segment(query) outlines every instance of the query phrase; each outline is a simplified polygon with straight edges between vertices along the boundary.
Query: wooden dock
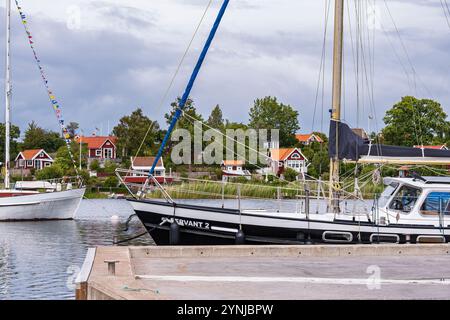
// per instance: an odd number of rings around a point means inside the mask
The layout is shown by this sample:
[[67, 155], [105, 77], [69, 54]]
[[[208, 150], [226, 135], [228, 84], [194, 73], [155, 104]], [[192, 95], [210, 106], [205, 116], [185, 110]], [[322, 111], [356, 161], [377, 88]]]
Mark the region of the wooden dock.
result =
[[77, 281], [77, 299], [82, 300], [167, 300], [223, 300], [334, 299], [450, 299], [450, 247], [447, 243], [422, 245], [282, 246], [170, 247], [100, 247], [90, 249]]

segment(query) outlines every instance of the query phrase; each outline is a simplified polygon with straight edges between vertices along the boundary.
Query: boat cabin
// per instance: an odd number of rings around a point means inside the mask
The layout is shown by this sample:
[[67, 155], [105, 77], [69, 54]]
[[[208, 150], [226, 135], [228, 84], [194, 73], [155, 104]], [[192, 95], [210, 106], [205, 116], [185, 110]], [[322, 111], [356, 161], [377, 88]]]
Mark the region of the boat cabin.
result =
[[406, 224], [434, 224], [436, 226], [443, 225], [446, 219], [450, 224], [450, 177], [422, 177], [418, 178], [385, 178], [386, 188], [379, 199], [379, 207], [385, 214], [387, 219], [391, 219], [395, 222], [400, 223], [403, 221]]

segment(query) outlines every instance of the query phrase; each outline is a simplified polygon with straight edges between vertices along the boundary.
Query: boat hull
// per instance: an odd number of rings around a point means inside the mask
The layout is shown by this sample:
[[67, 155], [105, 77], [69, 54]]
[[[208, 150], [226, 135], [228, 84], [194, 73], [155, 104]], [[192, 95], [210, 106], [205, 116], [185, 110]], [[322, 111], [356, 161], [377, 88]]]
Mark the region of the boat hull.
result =
[[[155, 201], [147, 201], [129, 200], [136, 213], [157, 245], [232, 245], [237, 244], [236, 236], [239, 230], [242, 230], [245, 236], [240, 243], [251, 244], [301, 244], [320, 243], [339, 244], [378, 243], [382, 242], [397, 243], [435, 242], [448, 242], [450, 238], [450, 227], [438, 228], [431, 226], [391, 224], [387, 226], [348, 220], [339, 220], [329, 221], [297, 218], [293, 215], [286, 217], [275, 213], [269, 214], [260, 212], [240, 213], [236, 210], [205, 207], [190, 205], [176, 205]], [[176, 221], [178, 228], [177, 243], [171, 242], [171, 224]]]
[[69, 220], [74, 218], [85, 191], [84, 187], [80, 189], [76, 189], [58, 192], [44, 193], [14, 197], [0, 198], [0, 221], [25, 221], [48, 220]]

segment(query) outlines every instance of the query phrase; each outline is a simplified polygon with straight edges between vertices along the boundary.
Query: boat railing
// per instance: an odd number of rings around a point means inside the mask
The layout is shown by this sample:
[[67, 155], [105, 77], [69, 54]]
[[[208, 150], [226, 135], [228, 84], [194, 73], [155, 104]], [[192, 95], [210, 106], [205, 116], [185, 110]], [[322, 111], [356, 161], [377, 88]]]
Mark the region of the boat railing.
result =
[[142, 171], [117, 168], [115, 171], [117, 177], [122, 185], [126, 186], [125, 187], [132, 196], [139, 199], [146, 197], [150, 193], [155, 192], [155, 190], [158, 190], [167, 202], [174, 203], [174, 201], [167, 191], [161, 184], [156, 177], [152, 175], [148, 175], [143, 183], [134, 182], [131, 178], [136, 177], [142, 177], [143, 173]]
[[21, 190], [44, 190], [47, 192], [55, 192], [66, 191], [74, 189], [81, 188], [82, 184], [80, 177], [76, 176], [69, 176], [71, 177], [66, 177], [51, 179], [35, 181], [16, 181], [13, 186], [14, 189]]
[[[197, 179], [181, 177], [169, 183], [162, 183], [152, 176], [147, 179], [136, 182], [132, 177], [142, 176], [142, 172], [124, 169], [117, 169], [116, 174], [120, 181], [128, 190], [133, 197], [138, 198], [164, 199], [168, 202], [173, 203], [175, 198], [178, 203], [188, 200], [213, 200], [216, 206], [224, 208], [229, 206], [244, 210], [252, 210], [256, 206], [261, 206], [257, 209], [268, 209], [280, 212], [307, 212], [312, 214], [329, 212], [330, 195], [335, 194], [329, 192], [326, 182], [315, 180], [298, 181], [290, 183], [286, 182], [271, 184], [265, 181], [220, 181], [205, 179]], [[341, 213], [348, 214], [356, 214], [370, 211], [370, 202], [347, 193], [342, 193], [340, 199]]]

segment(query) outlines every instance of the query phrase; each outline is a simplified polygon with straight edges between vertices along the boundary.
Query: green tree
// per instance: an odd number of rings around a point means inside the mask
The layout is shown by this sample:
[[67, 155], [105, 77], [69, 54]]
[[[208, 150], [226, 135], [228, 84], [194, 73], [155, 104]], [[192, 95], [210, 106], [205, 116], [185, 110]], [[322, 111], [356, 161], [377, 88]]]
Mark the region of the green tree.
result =
[[446, 119], [447, 115], [444, 111], [440, 103], [429, 99], [420, 99], [410, 96], [406, 96], [392, 108], [386, 112], [384, 119], [386, 125], [382, 132], [382, 137], [386, 145], [410, 146], [424, 144], [444, 143], [448, 139], [448, 135], [450, 126]]
[[[69, 151], [66, 145], [64, 145], [57, 150], [55, 160], [55, 164], [59, 166], [63, 171], [65, 175], [74, 176], [77, 174], [74, 168], [74, 164], [70, 156]], [[79, 166], [79, 159], [80, 143], [72, 142], [70, 146], [71, 151], [74, 158], [76, 168], [80, 167]], [[87, 156], [88, 152], [87, 145], [83, 143], [82, 156], [82, 167], [86, 169], [87, 163]]]
[[296, 132], [300, 130], [299, 120], [298, 119], [299, 115], [298, 111], [294, 110], [292, 106], [278, 102], [276, 97], [271, 97], [269, 96], [262, 99], [258, 99], [254, 102], [254, 106], [251, 108], [249, 113], [250, 119], [249, 127], [256, 129], [279, 129], [280, 147], [290, 147], [296, 144], [296, 140], [295, 136]]
[[207, 124], [211, 127], [218, 130], [223, 130], [225, 125], [224, 122], [222, 110], [221, 110], [219, 105], [218, 105], [212, 110], [211, 114], [208, 119]]
[[296, 181], [297, 178], [299, 174], [298, 172], [291, 168], [285, 168], [287, 169], [283, 172], [284, 178], [285, 180], [291, 182]]
[[53, 153], [57, 151], [61, 146], [66, 145], [60, 134], [56, 132], [46, 130], [38, 126], [36, 122], [32, 121], [25, 132], [25, 137], [21, 147], [25, 150], [30, 149], [43, 149], [49, 153]]
[[48, 180], [62, 178], [64, 175], [64, 170], [57, 164], [53, 164], [52, 166], [46, 167], [41, 170], [38, 170], [35, 175], [36, 180]]
[[[193, 100], [189, 98], [183, 110], [184, 115], [178, 120], [176, 127], [178, 129], [187, 129], [192, 135], [194, 132], [194, 124], [195, 120], [203, 122], [202, 115], [198, 114]], [[171, 106], [172, 110], [169, 113], [165, 114], [165, 118], [168, 125], [171, 123], [174, 116], [177, 110], [181, 99], [177, 97], [177, 101], [172, 103]]]
[[[130, 114], [132, 115], [121, 117], [119, 124], [113, 129], [113, 133], [118, 139], [117, 143], [118, 153], [122, 155], [122, 157], [127, 158], [136, 155], [142, 143], [142, 148], [139, 155], [150, 155], [155, 153], [155, 148], [160, 137], [159, 134], [159, 126], [158, 122], [152, 120], [143, 114], [143, 110], [139, 108]], [[149, 132], [146, 138], [147, 131]]]
[[[10, 155], [11, 159], [14, 159], [17, 155], [19, 151], [17, 139], [20, 137], [20, 130], [18, 126], [13, 125], [11, 126], [10, 135]], [[4, 163], [5, 155], [5, 125], [2, 123], [0, 123], [0, 162]]]
[[79, 128], [79, 124], [76, 122], [71, 122], [67, 125], [67, 129], [71, 137], [72, 138], [73, 138], [77, 135], [77, 131]]

